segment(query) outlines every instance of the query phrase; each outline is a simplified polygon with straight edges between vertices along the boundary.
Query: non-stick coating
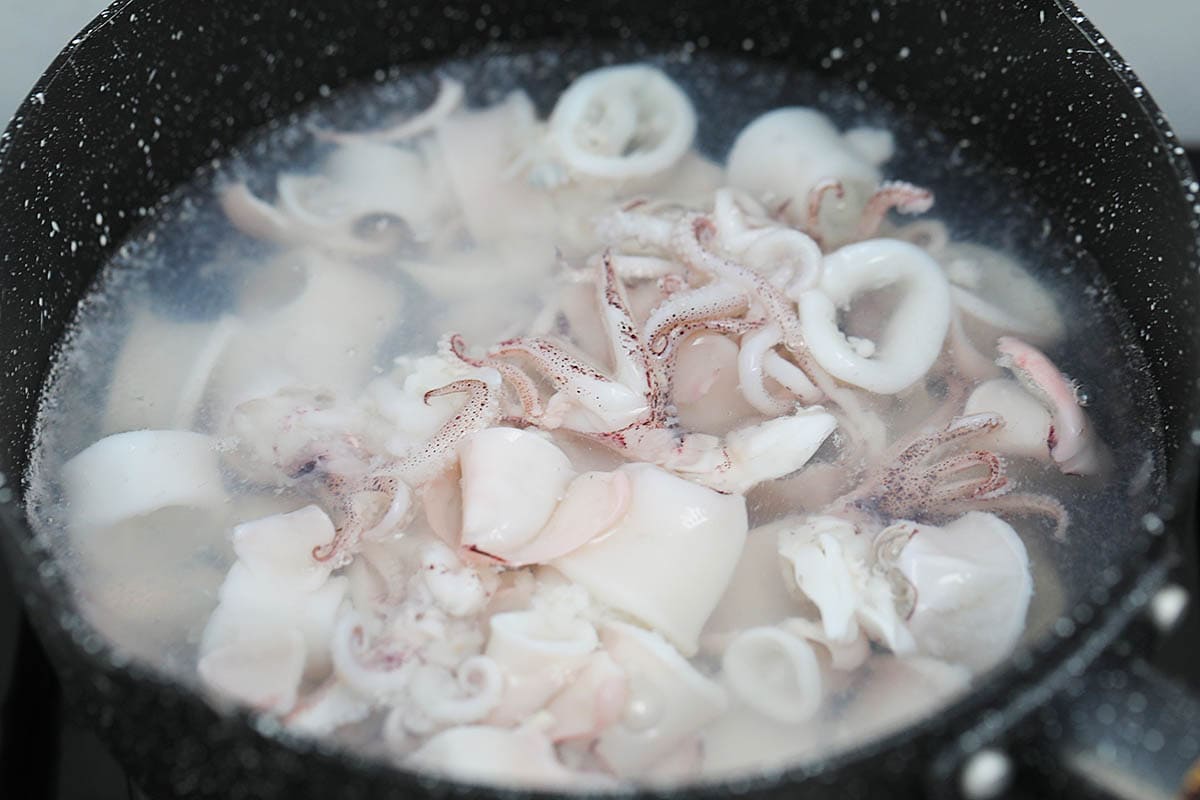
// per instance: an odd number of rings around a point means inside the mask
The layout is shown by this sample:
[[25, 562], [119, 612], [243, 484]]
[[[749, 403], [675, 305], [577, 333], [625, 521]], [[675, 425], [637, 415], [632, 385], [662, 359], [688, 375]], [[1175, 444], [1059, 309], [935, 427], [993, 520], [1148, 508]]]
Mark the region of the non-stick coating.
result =
[[[1062, 636], [935, 720], [857, 753], [792, 773], [783, 781], [743, 785], [784, 794], [790, 781], [818, 772], [813, 797], [918, 792], [923, 768], [952, 737], [1070, 655], [1109, 617], [1108, 605], [1158, 556], [1162, 537], [1191, 476], [1197, 381], [1197, 188], [1162, 117], [1125, 66], [1075, 9], [1046, 0], [981, 5], [973, 2], [646, 3], [464, 3], [333, 0], [202, 3], [133, 0], [117, 4], [70, 45], [13, 120], [0, 154], [0, 258], [6, 272], [1, 285], [0, 426], [4, 447], [0, 468], [13, 489], [24, 472], [39, 388], [69, 316], [105, 256], [167, 192], [250, 131], [320, 95], [396, 63], [428, 63], [475, 51], [495, 41], [635, 40], [651, 48], [684, 44], [786, 63], [875, 92], [1009, 169], [1036, 202], [1100, 264], [1140, 337], [1164, 415], [1165, 472], [1175, 489], [1129, 538], [1121, 562], [1105, 572]], [[9, 535], [0, 537], [72, 699], [107, 730], [109, 741], [151, 792], [223, 797], [330, 795], [345, 797], [456, 793], [453, 786], [349, 762], [296, 742], [290, 749], [238, 717], [219, 717], [200, 701], [136, 668], [124, 668], [61, 600], [68, 593], [23, 524], [19, 491], [0, 508]]]

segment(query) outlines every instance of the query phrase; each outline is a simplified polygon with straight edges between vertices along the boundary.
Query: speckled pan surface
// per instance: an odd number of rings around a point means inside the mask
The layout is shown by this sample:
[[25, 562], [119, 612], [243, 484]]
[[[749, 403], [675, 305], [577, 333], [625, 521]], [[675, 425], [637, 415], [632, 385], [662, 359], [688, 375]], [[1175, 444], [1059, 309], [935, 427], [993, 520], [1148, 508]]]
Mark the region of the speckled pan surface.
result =
[[[736, 788], [784, 794], [809, 777], [813, 797], [899, 796], [920, 791], [938, 757], [991, 708], [1005, 722], [1007, 704], [1091, 645], [1115, 634], [1137, 603], [1115, 602], [1154, 569], [1178, 499], [1189, 490], [1195, 456], [1200, 290], [1195, 179], [1152, 102], [1108, 45], [1074, 9], [1049, 0], [1030, 0], [983, 6], [973, 2], [827, 2], [714, 4], [626, 2], [505, 4], [337, 0], [187, 3], [176, 0], [134, 0], [117, 4], [69, 45], [21, 109], [0, 146], [0, 327], [6, 340], [0, 356], [0, 432], [8, 494], [1, 507], [4, 550], [61, 670], [67, 690], [153, 796], [246, 797], [453, 795], [463, 789], [340, 758], [253, 728], [243, 717], [218, 717], [206, 704], [135, 668], [124, 668], [60, 601], [67, 591], [23, 526], [17, 477], [24, 473], [38, 396], [57, 342], [100, 262], [166, 194], [253, 129], [341, 86], [382, 75], [394, 64], [429, 64], [503, 43], [611, 41], [626, 52], [690, 46], [788, 65], [873, 92], [937, 128], [964, 153], [985, 152], [1045, 211], [1056, 236], [1100, 265], [1136, 332], [1162, 412], [1163, 479], [1173, 486], [1129, 535], [1056, 635], [937, 719], [832, 761]], [[712, 787], [692, 795], [728, 794], [730, 787]]]

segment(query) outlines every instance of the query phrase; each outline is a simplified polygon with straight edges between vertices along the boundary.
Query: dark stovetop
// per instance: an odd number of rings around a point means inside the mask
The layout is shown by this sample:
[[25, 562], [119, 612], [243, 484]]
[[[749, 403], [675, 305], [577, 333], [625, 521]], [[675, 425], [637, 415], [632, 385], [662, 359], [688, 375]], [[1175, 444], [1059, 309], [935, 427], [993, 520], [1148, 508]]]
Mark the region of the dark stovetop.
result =
[[[76, 721], [61, 707], [56, 677], [23, 615], [6, 571], [0, 563], [0, 699], [0, 798], [21, 798], [25, 800], [145, 800], [108, 753], [103, 742]], [[1162, 670], [1200, 693], [1200, 668], [1195, 659], [1194, 643], [1200, 640], [1200, 609], [1190, 608], [1175, 633], [1152, 654], [1152, 661]], [[1185, 542], [1184, 564], [1174, 578], [1188, 589], [1191, 597], [1196, 597], [1200, 584], [1198, 577], [1197, 535]], [[1200, 173], [1200, 150], [1189, 153], [1193, 164]]]

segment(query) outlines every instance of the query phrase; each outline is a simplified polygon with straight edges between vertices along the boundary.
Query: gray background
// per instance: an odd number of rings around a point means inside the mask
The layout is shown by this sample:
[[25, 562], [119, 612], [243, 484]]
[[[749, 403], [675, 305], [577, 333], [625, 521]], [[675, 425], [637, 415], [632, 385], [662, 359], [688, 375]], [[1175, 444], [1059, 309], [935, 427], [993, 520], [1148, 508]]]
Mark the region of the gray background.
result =
[[[1195, 86], [1200, 67], [1197, 38], [1200, 33], [1200, 0], [1076, 0], [1079, 5], [1135, 67], [1186, 143], [1200, 147], [1200, 95]], [[6, 120], [62, 45], [105, 5], [97, 0], [0, 0], [0, 119]], [[180, 2], [200, 2], [206, 0], [176, 0]], [[1001, 3], [1005, 0], [979, 0]]]

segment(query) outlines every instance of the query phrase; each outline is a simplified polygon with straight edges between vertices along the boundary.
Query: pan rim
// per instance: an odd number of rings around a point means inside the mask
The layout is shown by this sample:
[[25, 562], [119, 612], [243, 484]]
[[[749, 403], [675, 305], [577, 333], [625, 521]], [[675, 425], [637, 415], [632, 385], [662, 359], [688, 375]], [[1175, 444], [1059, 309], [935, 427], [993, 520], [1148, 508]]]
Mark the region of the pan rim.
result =
[[[972, 691], [920, 721], [818, 761], [754, 777], [687, 786], [662, 791], [651, 789], [644, 794], [701, 797], [732, 792], [755, 791], [840, 772], [864, 759], [875, 758], [933, 734], [962, 728], [968, 717], [1001, 694], [1037, 685], [1044, 675], [1060, 667], [1087, 642], [1117, 621], [1128, 622], [1130, 610], [1098, 608], [1094, 619], [1078, 626], [1072, 635], [1029, 648], [1030, 667], [1022, 668], [1010, 661], [982, 678]], [[50, 620], [91, 670], [121, 670], [138, 682], [209, 705], [197, 691], [182, 687], [164, 674], [121, 655], [98, 634], [81, 614], [70, 607], [52, 610], [53, 593], [65, 587], [58, 579], [38, 574], [37, 566], [48, 556], [36, 543], [35, 536], [17, 503], [0, 503], [0, 533], [24, 562], [10, 565], [14, 572], [21, 567], [36, 576], [28, 584], [40, 593], [46, 615], [69, 614], [73, 624], [67, 625], [60, 619]], [[1196, 180], [1186, 156], [1175, 153], [1175, 138], [1159, 107], [1147, 91], [1134, 92], [1141, 84], [1124, 60], [1070, 0], [1042, 0], [1054, 9], [1103, 55], [1105, 63], [1143, 110], [1178, 181], [1182, 203], [1183, 187]], [[1179, 526], [1194, 491], [1200, 442], [1190, 433], [1200, 429], [1200, 405], [1192, 404], [1187, 418], [1179, 427], [1180, 442], [1175, 467], [1170, 473], [1155, 514], [1165, 531]], [[74, 54], [99, 32], [129, 12], [162, 6], [167, 0], [118, 0], [86, 27], [54, 61], [13, 116], [13, 122], [36, 117], [36, 94], [49, 90], [61, 76], [69, 76]], [[473, 785], [425, 776], [406, 770], [348, 757], [343, 753], [295, 736], [266, 734], [253, 716], [240, 711], [231, 716], [249, 732], [298, 752], [331, 758], [340, 764], [408, 776], [434, 794], [453, 794]], [[1119, 582], [1110, 589], [1114, 596], [1127, 596], [1165, 559], [1167, 537], [1143, 529], [1137, 564], [1123, 571]], [[12, 125], [0, 138], [0, 177], [9, 154], [19, 138]], [[488, 787], [494, 796], [529, 797], [548, 793]], [[100, 639], [99, 647], [84, 637], [88, 633]], [[1200, 236], [1194, 236], [1200, 253]]]

